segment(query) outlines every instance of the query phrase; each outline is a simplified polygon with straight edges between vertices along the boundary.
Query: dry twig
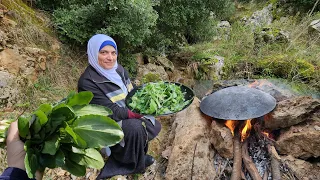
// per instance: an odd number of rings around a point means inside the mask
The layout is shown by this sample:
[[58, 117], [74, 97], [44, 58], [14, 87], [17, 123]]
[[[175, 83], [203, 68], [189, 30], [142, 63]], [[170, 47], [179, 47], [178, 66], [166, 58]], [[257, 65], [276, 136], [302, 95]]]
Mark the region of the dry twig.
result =
[[233, 139], [234, 150], [233, 167], [232, 171], [231, 180], [237, 180], [241, 179], [241, 169], [242, 165], [241, 148], [240, 137], [239, 133], [235, 133], [235, 135]]
[[272, 179], [275, 180], [279, 180], [281, 179], [280, 166], [280, 159], [281, 159], [276, 150], [274, 146], [272, 145], [268, 145], [268, 152], [271, 159], [271, 165]]
[[262, 179], [254, 163], [249, 155], [248, 150], [248, 141], [246, 140], [242, 145], [242, 156], [243, 162], [250, 175], [253, 180], [262, 180]]

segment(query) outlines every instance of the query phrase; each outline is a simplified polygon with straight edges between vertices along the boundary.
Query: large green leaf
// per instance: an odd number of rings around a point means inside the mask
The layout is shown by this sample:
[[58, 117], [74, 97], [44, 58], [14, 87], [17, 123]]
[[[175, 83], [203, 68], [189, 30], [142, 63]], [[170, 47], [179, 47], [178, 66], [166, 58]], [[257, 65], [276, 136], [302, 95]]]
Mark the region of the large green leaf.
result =
[[71, 106], [71, 107], [77, 105], [85, 105], [89, 104], [93, 97], [93, 93], [89, 91], [83, 91], [76, 94], [72, 95], [74, 96], [68, 97], [66, 105]]
[[55, 155], [60, 145], [60, 143], [58, 135], [53, 135], [53, 136], [49, 138], [49, 139], [44, 142], [44, 146], [41, 152], [45, 154]]
[[77, 116], [81, 116], [93, 114], [96, 115], [108, 116], [112, 114], [112, 110], [104, 106], [97, 105], [93, 104], [88, 104], [90, 105], [82, 106], [74, 106], [73, 109], [76, 115]]
[[51, 127], [50, 131], [51, 133], [57, 130], [55, 129], [62, 124], [62, 122], [71, 120], [71, 119], [75, 118], [75, 115], [72, 109], [67, 105], [62, 103], [54, 107], [52, 112], [50, 116], [50, 121]]
[[58, 150], [55, 155], [44, 154], [40, 154], [40, 158], [39, 161], [42, 167], [54, 168], [59, 167], [63, 167], [63, 166], [65, 163], [65, 156], [62, 150]]
[[52, 105], [48, 104], [41, 104], [38, 109], [39, 110], [40, 110], [46, 114], [47, 115], [51, 113], [52, 109]]
[[80, 136], [81, 138], [87, 142], [87, 147], [90, 148], [98, 148], [106, 146], [111, 146], [116, 144], [121, 141], [124, 135], [121, 128], [120, 127], [116, 122], [108, 117], [104, 116], [96, 115], [85, 115], [87, 116], [82, 116], [76, 119], [73, 124], [73, 128], [74, 132]]
[[28, 148], [26, 152], [26, 155], [24, 161], [27, 174], [29, 178], [33, 178], [35, 177], [35, 173], [39, 167], [38, 158], [38, 156], [34, 150], [30, 148]]
[[39, 162], [42, 167], [46, 167], [51, 168], [51, 169], [56, 168], [56, 164], [55, 159], [56, 159], [54, 155], [44, 154], [40, 154], [39, 158]]
[[73, 153], [69, 153], [69, 158], [73, 161], [81, 165], [88, 167], [99, 169], [103, 168], [104, 164], [104, 161], [100, 153], [95, 149], [91, 148], [83, 150], [84, 149], [80, 149], [73, 147], [72, 150]]
[[63, 167], [61, 167], [65, 170], [66, 170], [72, 174], [76, 176], [84, 176], [86, 172], [86, 167], [78, 164], [72, 161], [67, 158], [65, 159], [65, 163]]
[[34, 114], [36, 117], [35, 121], [32, 124], [31, 129], [33, 130], [33, 134], [37, 134], [41, 129], [43, 125], [44, 126], [47, 123], [48, 119], [46, 115], [43, 111], [39, 110], [38, 110], [34, 112]]
[[64, 124], [65, 130], [72, 138], [74, 143], [79, 147], [83, 148], [87, 148], [87, 144], [85, 140], [81, 138], [78, 134], [76, 134], [70, 126], [66, 123]]
[[19, 134], [22, 138], [26, 138], [29, 133], [29, 125], [30, 117], [26, 117], [20, 116], [18, 120], [18, 124]]

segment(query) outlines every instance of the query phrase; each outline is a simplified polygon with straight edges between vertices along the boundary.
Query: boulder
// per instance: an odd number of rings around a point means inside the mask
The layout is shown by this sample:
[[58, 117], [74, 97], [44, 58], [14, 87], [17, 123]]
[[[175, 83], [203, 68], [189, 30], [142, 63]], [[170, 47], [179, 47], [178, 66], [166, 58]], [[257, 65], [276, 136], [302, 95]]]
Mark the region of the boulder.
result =
[[220, 123], [215, 120], [213, 120], [211, 124], [210, 139], [210, 141], [213, 145], [215, 149], [216, 149], [220, 156], [231, 159], [233, 158], [233, 136], [230, 129], [225, 126], [224, 124]]
[[217, 26], [218, 36], [213, 39], [228, 39], [231, 31], [231, 26], [229, 22], [227, 21], [222, 21], [218, 23]]
[[317, 164], [313, 164], [309, 162], [299, 159], [297, 159], [289, 155], [290, 156], [281, 156], [282, 161], [290, 168], [297, 177], [298, 179], [307, 180], [311, 180], [320, 179], [320, 167], [319, 163]]
[[272, 4], [269, 4], [269, 5], [262, 9], [262, 10], [254, 12], [251, 17], [247, 20], [247, 24], [249, 25], [249, 24], [253, 26], [253, 30], [254, 29], [258, 27], [266, 26], [271, 24], [273, 20], [272, 10], [273, 8]]
[[28, 55], [37, 57], [41, 55], [47, 55], [47, 51], [46, 51], [43, 49], [31, 47], [25, 47], [24, 49]]
[[311, 157], [315, 157], [316, 158], [320, 156], [320, 147], [319, 149], [320, 141], [320, 113], [318, 113], [318, 119], [314, 121], [310, 121], [304, 124], [293, 126], [289, 128], [291, 129], [286, 130], [282, 130], [280, 135], [277, 141], [276, 142], [276, 147], [279, 153], [279, 154], [286, 155], [292, 155], [293, 157], [303, 159], [307, 159]]
[[8, 72], [4, 71], [0, 71], [0, 109], [2, 108], [11, 107], [16, 103], [19, 98], [19, 95], [20, 93], [17, 87], [18, 87], [18, 84], [14, 75], [13, 75]]
[[269, 119], [265, 121], [264, 122], [265, 127], [272, 130], [289, 127], [293, 125], [295, 125], [304, 121], [310, 120], [318, 118], [319, 120], [320, 108], [320, 100], [311, 97], [305, 96], [301, 96], [303, 97], [299, 97], [291, 98], [286, 100], [280, 101], [275, 109], [272, 113], [272, 118]]
[[155, 59], [156, 64], [158, 64], [164, 67], [166, 71], [167, 70], [174, 71], [174, 69], [175, 69], [173, 64], [170, 60], [163, 56], [157, 56]]
[[175, 119], [173, 123], [171, 132], [169, 136], [169, 141], [172, 140], [171, 147], [172, 145], [171, 151], [168, 162], [166, 173], [166, 179], [169, 180], [177, 179], [181, 180], [198, 179], [214, 179], [215, 175], [216, 175], [213, 161], [214, 151], [211, 146], [209, 139], [211, 118], [204, 115], [200, 112], [199, 105], [199, 99], [195, 98], [192, 104], [186, 109], [176, 114]]
[[165, 70], [164, 67], [155, 65], [156, 64], [148, 63], [147, 65], [143, 65], [138, 67], [137, 79], [142, 79], [143, 76], [150, 73], [153, 74], [158, 74], [162, 80], [168, 80], [168, 75]]
[[316, 32], [320, 33], [320, 19], [318, 19], [313, 21], [312, 21], [309, 26], [309, 32]]

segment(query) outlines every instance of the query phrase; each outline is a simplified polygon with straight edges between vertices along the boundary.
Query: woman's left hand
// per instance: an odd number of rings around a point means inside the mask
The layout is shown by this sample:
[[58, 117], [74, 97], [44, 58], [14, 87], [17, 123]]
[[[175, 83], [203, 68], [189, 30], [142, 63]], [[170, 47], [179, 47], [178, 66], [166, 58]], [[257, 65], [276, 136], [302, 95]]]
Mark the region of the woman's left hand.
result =
[[26, 152], [24, 150], [24, 143], [20, 140], [18, 128], [18, 123], [19, 122], [15, 121], [13, 122], [12, 122], [8, 130], [8, 135], [6, 140], [7, 148], [7, 158], [8, 166], [10, 167], [14, 167], [19, 168], [23, 170], [25, 170], [24, 160]]

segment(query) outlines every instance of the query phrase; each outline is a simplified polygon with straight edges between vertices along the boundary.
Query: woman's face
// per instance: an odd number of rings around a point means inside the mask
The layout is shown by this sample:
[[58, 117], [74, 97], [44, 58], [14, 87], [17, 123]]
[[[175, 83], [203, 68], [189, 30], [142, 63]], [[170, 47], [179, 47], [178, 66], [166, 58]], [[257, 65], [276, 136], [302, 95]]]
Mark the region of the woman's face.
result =
[[114, 66], [116, 62], [117, 58], [117, 54], [115, 48], [112, 46], [109, 45], [105, 46], [99, 51], [98, 56], [98, 62], [101, 67], [105, 69], [112, 69]]

